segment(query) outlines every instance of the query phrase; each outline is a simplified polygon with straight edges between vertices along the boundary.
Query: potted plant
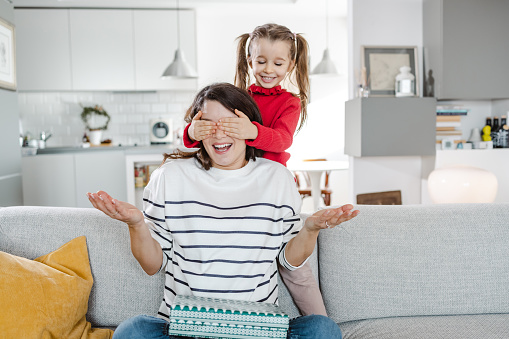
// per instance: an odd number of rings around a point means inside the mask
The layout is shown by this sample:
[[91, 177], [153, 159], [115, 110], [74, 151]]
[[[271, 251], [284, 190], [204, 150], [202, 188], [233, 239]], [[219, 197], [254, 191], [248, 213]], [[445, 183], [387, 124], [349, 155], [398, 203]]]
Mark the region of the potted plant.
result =
[[80, 104], [83, 109], [81, 116], [82, 121], [85, 123], [86, 128], [89, 132], [89, 140], [92, 145], [98, 145], [101, 143], [102, 131], [106, 129], [111, 118], [102, 106], [97, 105], [93, 106], [84, 106]]

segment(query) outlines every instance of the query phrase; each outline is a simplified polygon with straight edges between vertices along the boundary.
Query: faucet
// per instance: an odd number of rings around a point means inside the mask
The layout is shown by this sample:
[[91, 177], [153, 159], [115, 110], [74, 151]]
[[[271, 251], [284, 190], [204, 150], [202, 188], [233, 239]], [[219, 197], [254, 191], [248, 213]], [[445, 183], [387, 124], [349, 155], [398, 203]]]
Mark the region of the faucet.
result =
[[41, 131], [43, 132], [40, 132], [40, 140], [45, 141], [47, 141], [52, 135], [52, 134], [45, 131]]
[[40, 138], [37, 142], [37, 147], [41, 149], [47, 148], [46, 147], [46, 142], [52, 135], [52, 134], [45, 131], [41, 131], [43, 132], [40, 132]]

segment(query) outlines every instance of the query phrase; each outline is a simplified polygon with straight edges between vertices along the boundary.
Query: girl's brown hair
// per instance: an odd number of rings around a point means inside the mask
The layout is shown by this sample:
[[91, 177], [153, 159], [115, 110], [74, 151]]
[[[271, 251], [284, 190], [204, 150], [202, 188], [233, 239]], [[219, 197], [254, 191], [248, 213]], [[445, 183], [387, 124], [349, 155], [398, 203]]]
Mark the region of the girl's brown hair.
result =
[[[215, 101], [219, 103], [224, 107], [232, 112], [237, 109], [244, 113], [250, 120], [262, 124], [262, 118], [256, 103], [247, 92], [228, 83], [217, 83], [204, 87], [196, 96], [192, 104], [187, 111], [184, 120], [189, 124], [197, 113], [202, 110], [206, 101]], [[171, 153], [165, 153], [163, 163], [168, 159], [196, 158], [205, 170], [209, 170], [212, 165], [211, 159], [200, 141], [200, 150], [192, 152], [186, 152], [178, 149]], [[246, 153], [245, 157], [246, 161], [255, 160], [263, 155], [264, 152], [251, 146], [246, 145]]]
[[252, 45], [259, 39], [267, 39], [270, 41], [284, 41], [288, 42], [290, 49], [290, 57], [295, 62], [295, 66], [289, 71], [289, 79], [292, 84], [296, 85], [299, 90], [298, 96], [301, 102], [301, 111], [300, 122], [297, 131], [301, 129], [307, 118], [307, 106], [309, 98], [309, 86], [308, 53], [309, 47], [305, 38], [300, 34], [296, 34], [290, 31], [287, 27], [276, 24], [267, 24], [256, 27], [252, 33], [247, 33], [243, 34], [238, 37], [237, 58], [235, 81], [235, 85], [242, 89], [247, 89], [250, 84], [249, 63]]

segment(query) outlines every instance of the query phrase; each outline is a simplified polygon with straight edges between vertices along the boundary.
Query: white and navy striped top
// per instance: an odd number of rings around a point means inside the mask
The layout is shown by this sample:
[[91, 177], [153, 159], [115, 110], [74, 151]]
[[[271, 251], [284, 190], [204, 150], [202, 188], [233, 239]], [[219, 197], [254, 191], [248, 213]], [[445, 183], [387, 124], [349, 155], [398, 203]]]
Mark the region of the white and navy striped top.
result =
[[163, 266], [166, 273], [164, 299], [159, 311], [159, 316], [167, 319], [174, 297], [178, 294], [277, 303], [278, 292], [276, 259], [289, 269], [295, 269], [284, 259], [284, 251], [280, 251], [289, 240], [297, 234], [302, 225], [300, 218], [301, 199], [293, 176], [288, 169], [280, 164], [266, 159], [259, 158], [238, 170], [221, 170], [214, 167], [205, 172], [194, 158], [169, 161], [154, 172], [144, 192], [144, 206], [145, 220], [153, 236], [163, 248]]

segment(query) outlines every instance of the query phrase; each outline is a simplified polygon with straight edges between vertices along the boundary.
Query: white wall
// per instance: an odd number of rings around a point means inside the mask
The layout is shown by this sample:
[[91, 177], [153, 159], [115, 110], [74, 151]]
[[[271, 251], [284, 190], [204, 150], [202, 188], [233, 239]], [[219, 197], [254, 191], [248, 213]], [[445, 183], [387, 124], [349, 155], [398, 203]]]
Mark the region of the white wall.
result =
[[[418, 55], [419, 69], [422, 69], [422, 0], [348, 0], [349, 32], [349, 97], [354, 99], [354, 90], [357, 84], [355, 75], [361, 68], [361, 58], [360, 51], [362, 45], [381, 46], [418, 46]], [[402, 190], [402, 204], [419, 204], [421, 200], [421, 169], [423, 165], [421, 157], [366, 157], [360, 158], [350, 157], [350, 174], [349, 183], [350, 201], [356, 201], [356, 194], [395, 190]]]
[[354, 72], [359, 72], [361, 68], [361, 57], [360, 53], [362, 45], [381, 46], [418, 46], [418, 52], [419, 72], [422, 68], [422, 44], [423, 39], [422, 22], [422, 0], [348, 0], [350, 24], [349, 34], [349, 55], [350, 59], [349, 68], [349, 78], [350, 98], [354, 98], [355, 79]]

